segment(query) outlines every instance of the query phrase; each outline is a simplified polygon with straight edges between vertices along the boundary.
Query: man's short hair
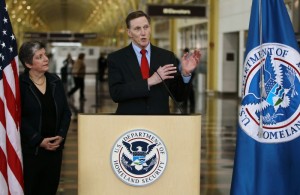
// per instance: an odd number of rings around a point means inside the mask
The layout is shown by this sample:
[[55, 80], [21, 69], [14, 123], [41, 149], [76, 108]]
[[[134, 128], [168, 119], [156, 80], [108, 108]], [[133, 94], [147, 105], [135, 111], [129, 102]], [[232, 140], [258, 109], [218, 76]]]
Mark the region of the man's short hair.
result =
[[139, 11], [136, 11], [129, 13], [127, 17], [126, 18], [125, 23], [126, 21], [126, 25], [129, 30], [130, 26], [130, 21], [137, 18], [142, 17], [146, 17], [146, 18], [148, 21], [150, 25], [151, 20], [149, 16], [150, 15], [148, 15], [142, 11], [138, 10]]

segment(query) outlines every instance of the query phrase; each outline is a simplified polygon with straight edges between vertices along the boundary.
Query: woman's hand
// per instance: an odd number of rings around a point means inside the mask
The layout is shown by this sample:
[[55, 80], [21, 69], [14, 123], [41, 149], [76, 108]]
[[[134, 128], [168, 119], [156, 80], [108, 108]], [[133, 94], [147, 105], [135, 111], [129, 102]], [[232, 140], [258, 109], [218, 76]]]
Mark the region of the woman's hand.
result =
[[55, 151], [60, 145], [60, 144], [63, 140], [64, 139], [60, 136], [56, 136], [54, 137], [44, 138], [40, 145], [40, 147], [42, 147], [46, 149], [46, 150]]

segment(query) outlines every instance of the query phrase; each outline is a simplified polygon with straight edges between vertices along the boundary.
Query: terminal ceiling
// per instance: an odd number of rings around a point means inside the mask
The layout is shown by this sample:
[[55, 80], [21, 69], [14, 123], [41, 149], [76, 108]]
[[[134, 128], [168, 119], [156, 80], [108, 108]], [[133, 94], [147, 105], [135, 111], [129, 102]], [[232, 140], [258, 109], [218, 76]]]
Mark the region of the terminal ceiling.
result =
[[124, 20], [128, 13], [134, 10], [140, 9], [141, 10], [145, 10], [147, 4], [195, 4], [204, 3], [208, 0], [6, 0], [6, 2], [13, 27], [16, 35], [16, 30], [20, 35], [26, 32], [45, 32], [96, 33], [104, 37], [114, 35], [122, 28], [124, 28]]

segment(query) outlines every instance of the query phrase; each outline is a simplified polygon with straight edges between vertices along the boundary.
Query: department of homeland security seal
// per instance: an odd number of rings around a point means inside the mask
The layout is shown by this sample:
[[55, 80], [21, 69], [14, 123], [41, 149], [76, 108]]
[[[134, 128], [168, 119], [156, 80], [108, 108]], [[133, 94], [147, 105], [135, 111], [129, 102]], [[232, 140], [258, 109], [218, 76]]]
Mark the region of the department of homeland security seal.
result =
[[158, 179], [163, 173], [166, 167], [167, 163], [167, 151], [165, 146], [162, 140], [158, 136], [151, 132], [147, 130], [141, 129], [135, 129], [127, 132], [120, 137], [119, 138], [114, 145], [111, 152], [111, 165], [114, 172], [120, 180], [129, 185], [136, 186], [144, 186], [152, 183]]
[[[300, 86], [299, 82], [300, 74], [300, 55], [298, 51], [286, 45], [275, 43], [266, 43], [259, 47], [252, 49], [248, 54], [245, 60], [244, 68], [243, 91], [244, 96], [242, 100], [239, 121], [240, 127], [250, 136], [257, 141], [265, 143], [277, 143], [289, 141], [297, 138], [300, 134], [300, 122], [299, 118], [300, 114], [300, 98], [299, 94]], [[260, 136], [259, 135], [260, 123], [262, 123], [262, 130]], [[260, 76], [263, 71], [263, 76], [261, 80]]]

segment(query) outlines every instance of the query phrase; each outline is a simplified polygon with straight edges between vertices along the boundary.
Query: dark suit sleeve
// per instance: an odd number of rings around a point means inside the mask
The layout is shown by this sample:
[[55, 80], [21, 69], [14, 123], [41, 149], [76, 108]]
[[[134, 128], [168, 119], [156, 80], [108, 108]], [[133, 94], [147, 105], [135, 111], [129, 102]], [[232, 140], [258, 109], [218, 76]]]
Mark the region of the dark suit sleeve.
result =
[[178, 71], [177, 72], [174, 76], [175, 76], [174, 79], [166, 80], [165, 81], [176, 101], [184, 101], [188, 96], [189, 92], [191, 88], [191, 81], [188, 83], [184, 83], [181, 73], [179, 70], [178, 63], [174, 54], [170, 52], [169, 57], [169, 61], [176, 66]]
[[[23, 75], [20, 75], [19, 81], [21, 101], [21, 110], [22, 114], [21, 121], [21, 130], [20, 130], [22, 141], [27, 143], [32, 147], [38, 146], [41, 142], [42, 142], [43, 138], [37, 128], [33, 126], [31, 121], [30, 114], [28, 110], [32, 111], [30, 105], [30, 104], [34, 99], [30, 97], [26, 97], [29, 92], [29, 87], [25, 84], [22, 81]], [[24, 109], [25, 106], [28, 109]], [[30, 103], [28, 103], [29, 100]]]
[[132, 64], [129, 64], [127, 59], [121, 54], [110, 54], [108, 57], [108, 73], [109, 89], [111, 97], [117, 103], [133, 99], [146, 97], [149, 96], [149, 91], [148, 87], [147, 80], [143, 80], [142, 77], [138, 78], [139, 75], [134, 75], [132, 68], [131, 69]]

